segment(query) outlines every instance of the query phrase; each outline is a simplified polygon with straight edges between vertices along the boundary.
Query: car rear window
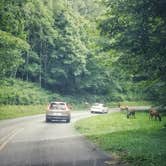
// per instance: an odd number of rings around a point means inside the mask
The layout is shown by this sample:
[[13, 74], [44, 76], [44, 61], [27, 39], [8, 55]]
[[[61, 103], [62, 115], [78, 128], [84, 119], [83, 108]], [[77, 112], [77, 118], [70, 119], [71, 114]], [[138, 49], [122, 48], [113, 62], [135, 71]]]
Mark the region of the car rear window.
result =
[[50, 109], [55, 109], [66, 110], [66, 105], [63, 103], [51, 103], [50, 105]]

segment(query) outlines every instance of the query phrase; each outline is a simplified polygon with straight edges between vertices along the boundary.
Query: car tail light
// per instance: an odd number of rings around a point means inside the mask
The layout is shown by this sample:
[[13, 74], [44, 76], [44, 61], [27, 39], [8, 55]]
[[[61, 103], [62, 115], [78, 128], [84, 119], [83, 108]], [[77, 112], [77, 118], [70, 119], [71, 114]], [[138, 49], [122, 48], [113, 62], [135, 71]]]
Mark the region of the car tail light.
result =
[[50, 107], [50, 104], [48, 105], [46, 110], [49, 111]]

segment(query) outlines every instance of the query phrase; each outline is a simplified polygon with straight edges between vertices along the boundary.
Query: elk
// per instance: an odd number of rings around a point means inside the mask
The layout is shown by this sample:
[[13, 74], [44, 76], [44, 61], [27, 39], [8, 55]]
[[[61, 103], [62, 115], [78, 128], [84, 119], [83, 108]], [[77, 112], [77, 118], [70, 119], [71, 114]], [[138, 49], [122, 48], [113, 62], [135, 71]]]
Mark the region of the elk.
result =
[[127, 110], [128, 108], [128, 106], [123, 106], [119, 103], [118, 105], [120, 109], [120, 111]]
[[157, 118], [160, 122], [161, 121], [161, 117], [159, 113], [155, 108], [151, 108], [149, 111], [149, 119], [153, 119], [154, 116], [155, 120], [157, 120]]
[[71, 110], [73, 108], [72, 105], [68, 104], [67, 105], [68, 109]]
[[129, 109], [127, 106], [127, 118], [133, 117], [134, 119], [135, 117], [135, 111], [136, 113], [135, 109]]

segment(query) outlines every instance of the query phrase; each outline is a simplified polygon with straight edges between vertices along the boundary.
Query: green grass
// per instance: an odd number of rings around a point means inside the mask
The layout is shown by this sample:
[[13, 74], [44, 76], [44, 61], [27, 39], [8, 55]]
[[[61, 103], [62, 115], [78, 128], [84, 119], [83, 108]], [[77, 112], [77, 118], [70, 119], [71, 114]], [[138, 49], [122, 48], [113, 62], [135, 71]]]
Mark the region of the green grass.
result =
[[15, 118], [20, 117], [39, 114], [45, 113], [46, 107], [45, 105], [0, 105], [0, 120], [5, 119]]
[[148, 106], [152, 105], [152, 102], [148, 101], [124, 101], [120, 102], [113, 102], [107, 103], [107, 106], [112, 107], [116, 107], [120, 104], [119, 103], [122, 105], [133, 106]]
[[88, 118], [80, 121], [75, 124], [76, 129], [85, 135], [96, 144], [101, 148], [108, 152], [113, 153], [121, 157], [121, 160], [127, 161], [130, 165], [139, 166], [165, 166], [166, 164], [165, 160], [166, 152], [166, 128], [164, 127], [166, 124], [166, 118], [163, 118], [161, 122], [153, 120], [149, 120], [147, 113], [136, 113], [136, 119], [127, 119], [125, 113], [113, 113], [115, 114], [104, 115]]

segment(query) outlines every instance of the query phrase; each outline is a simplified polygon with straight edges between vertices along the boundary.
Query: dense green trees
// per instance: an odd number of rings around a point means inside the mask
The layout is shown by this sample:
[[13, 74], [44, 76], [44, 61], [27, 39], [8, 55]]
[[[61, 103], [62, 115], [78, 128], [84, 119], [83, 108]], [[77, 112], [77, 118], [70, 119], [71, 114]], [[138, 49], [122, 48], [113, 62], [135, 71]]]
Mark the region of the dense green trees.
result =
[[[58, 36], [55, 42], [55, 46], [54, 51], [50, 58], [50, 62], [48, 65], [49, 71], [50, 71], [48, 80], [48, 84], [51, 86], [56, 86], [56, 88], [60, 89], [62, 92], [66, 90], [71, 92], [75, 90], [78, 90], [79, 86], [78, 80], [79, 81], [80, 80], [83, 73], [86, 72], [86, 60], [88, 52], [88, 50], [86, 46], [87, 38], [86, 33], [84, 28], [85, 24], [84, 20], [80, 17], [78, 16], [76, 17], [73, 13], [64, 11], [61, 11], [57, 13], [55, 17], [55, 21], [54, 25], [58, 32]], [[56, 83], [52, 84], [52, 81]]]
[[26, 40], [26, 33], [24, 30], [24, 20], [20, 18], [22, 18], [23, 17], [21, 5], [26, 1], [19, 2], [9, 1], [2, 0], [0, 3], [0, 53], [0, 77], [9, 76], [15, 76], [17, 71], [17, 69], [23, 61], [22, 57], [21, 59], [21, 54], [29, 49], [29, 45]]
[[[18, 78], [24, 80], [38, 83], [40, 87], [63, 94], [97, 95], [105, 99], [119, 101], [124, 100], [153, 99], [157, 98], [164, 103], [166, 94], [165, 75], [165, 56], [165, 34], [166, 36], [165, 12], [164, 8], [165, 2], [162, 0], [142, 0], [138, 1], [134, 0], [130, 1], [126, 0], [64, 0], [60, 1], [56, 0], [0, 0], [0, 76], [2, 80], [5, 78]], [[145, 96], [143, 92], [148, 92]]]
[[119, 58], [117, 63], [133, 76], [133, 81], [142, 81], [143, 85], [142, 87], [147, 90], [148, 96], [152, 99], [162, 102], [164, 105], [166, 98], [166, 73], [165, 75], [166, 67], [166, 55], [165, 57], [166, 49], [166, 18], [166, 13], [163, 7], [166, 7], [166, 3], [162, 0], [139, 0], [141, 1], [134, 0], [130, 1], [126, 0], [111, 0], [105, 2], [108, 8], [107, 13], [100, 26], [102, 29], [102, 34], [104, 34], [110, 39], [109, 42], [108, 50], [116, 50]]

